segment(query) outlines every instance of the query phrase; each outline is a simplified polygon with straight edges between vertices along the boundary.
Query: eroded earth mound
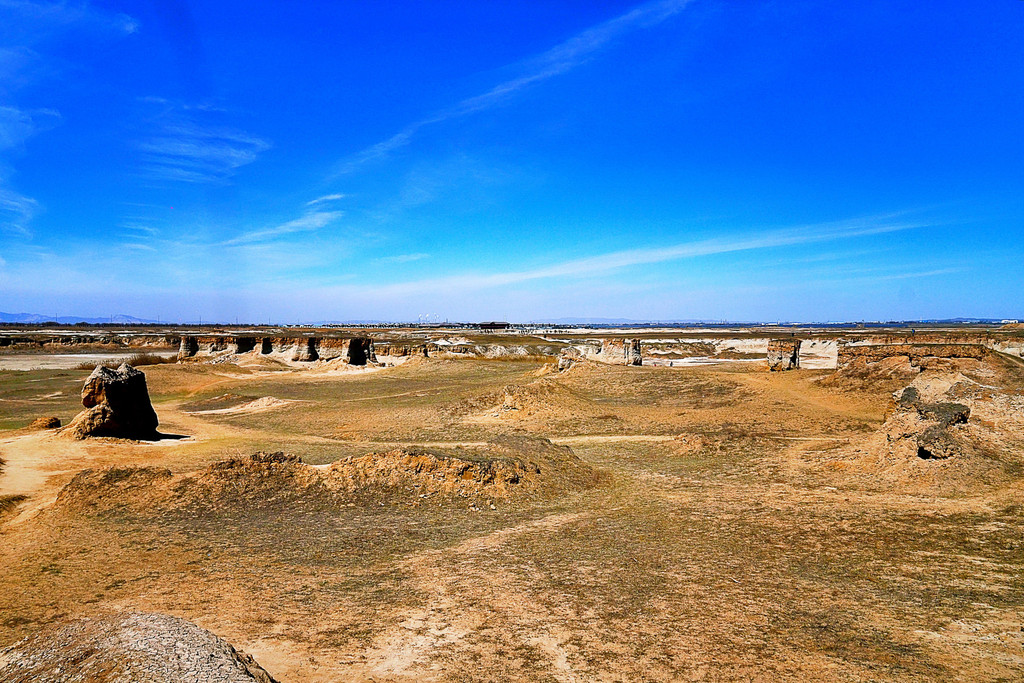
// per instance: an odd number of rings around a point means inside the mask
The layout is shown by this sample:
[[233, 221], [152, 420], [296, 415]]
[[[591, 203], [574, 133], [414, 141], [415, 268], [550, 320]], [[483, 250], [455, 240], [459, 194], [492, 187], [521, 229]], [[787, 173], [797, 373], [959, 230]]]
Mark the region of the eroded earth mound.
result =
[[848, 382], [894, 386], [893, 383], [906, 383], [924, 372], [933, 374], [964, 372], [977, 372], [987, 366], [997, 362], [989, 349], [977, 344], [907, 344], [847, 345], [839, 343], [836, 373], [822, 381], [827, 385], [842, 386]]
[[887, 438], [894, 448], [912, 452], [922, 459], [944, 459], [960, 455], [964, 452], [965, 444], [959, 427], [968, 423], [970, 409], [967, 405], [950, 401], [924, 401], [918, 388], [910, 385], [895, 396], [895, 409], [889, 417], [885, 427]]
[[555, 445], [547, 439], [517, 436], [498, 437], [481, 448], [446, 452], [417, 448], [402, 448], [342, 459], [324, 467], [306, 464], [297, 456], [280, 453], [258, 453], [215, 463], [202, 471], [176, 476], [168, 469], [148, 467], [112, 467], [80, 471], [59, 493], [55, 506], [57, 510], [74, 510], [127, 508], [139, 511], [231, 507], [261, 507], [279, 504], [334, 505], [355, 501], [397, 497], [415, 499], [430, 496], [511, 500], [527, 496], [544, 496], [594, 486], [597, 474], [566, 446]]
[[770, 371], [783, 371], [799, 368], [799, 361], [801, 344], [801, 340], [797, 339], [773, 339], [768, 342], [767, 357], [768, 366]]
[[82, 402], [85, 408], [61, 433], [76, 439], [82, 439], [93, 436], [105, 436], [136, 439], [150, 439], [157, 436], [158, 418], [150, 400], [144, 373], [126, 364], [122, 364], [117, 370], [98, 365], [87, 379], [82, 391]]
[[922, 372], [910, 385], [894, 392], [889, 412], [883, 425], [862, 442], [829, 457], [829, 466], [847, 474], [868, 476], [877, 483], [897, 485], [901, 488], [951, 492], [970, 489], [980, 485], [999, 485], [1018, 479], [1024, 471], [1024, 396], [976, 381], [958, 372]]
[[0, 652], [0, 680], [17, 683], [178, 683], [185, 681], [208, 683], [276, 683], [275, 679], [248, 655], [238, 651], [224, 640], [188, 621], [170, 615], [129, 612], [99, 619], [86, 619], [44, 629]]

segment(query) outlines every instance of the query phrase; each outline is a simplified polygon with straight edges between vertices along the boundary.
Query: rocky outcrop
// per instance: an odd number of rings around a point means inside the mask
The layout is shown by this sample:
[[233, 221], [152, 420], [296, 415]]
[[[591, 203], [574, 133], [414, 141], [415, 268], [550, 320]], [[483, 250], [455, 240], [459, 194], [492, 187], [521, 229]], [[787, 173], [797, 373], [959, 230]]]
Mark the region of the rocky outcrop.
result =
[[988, 348], [979, 344], [902, 344], [872, 345], [859, 345], [843, 344], [839, 346], [838, 365], [840, 369], [859, 359], [868, 362], [876, 362], [883, 359], [900, 356], [905, 357], [915, 364], [930, 358], [958, 358], [985, 359], [990, 352]]
[[642, 366], [642, 360], [641, 343], [640, 339], [634, 339], [630, 340], [627, 340], [629, 344], [625, 352], [626, 365], [634, 366]]
[[895, 398], [894, 407], [884, 428], [890, 444], [909, 443], [910, 450], [921, 459], [946, 459], [963, 453], [963, 440], [951, 427], [967, 424], [971, 411], [967, 405], [955, 402], [927, 402], [921, 399], [918, 388], [912, 386], [904, 388]]
[[768, 366], [770, 371], [782, 371], [795, 369], [799, 369], [799, 358], [800, 354], [801, 340], [797, 339], [773, 339], [768, 342], [767, 356]]
[[12, 334], [0, 330], [0, 347], [30, 350], [69, 350], [73, 349], [105, 351], [128, 349], [173, 349], [180, 344], [180, 336], [176, 334], [168, 334], [145, 332], [129, 334], [116, 334], [108, 332], [56, 333]]
[[375, 355], [378, 357], [410, 357], [419, 356], [426, 357], [428, 354], [426, 344], [405, 344], [393, 342], [374, 342]]
[[869, 379], [911, 379], [925, 369], [953, 370], [957, 365], [987, 359], [992, 352], [986, 347], [978, 344], [900, 344], [866, 345], [839, 344], [836, 376]]
[[348, 357], [350, 340], [346, 338], [325, 337], [317, 340], [317, 351], [321, 360], [331, 360]]
[[596, 355], [592, 356], [593, 359], [604, 363], [637, 366], [642, 365], [642, 351], [640, 339], [616, 339], [602, 339], [600, 350]]
[[82, 391], [82, 403], [85, 408], [61, 433], [80, 439], [92, 436], [107, 436], [138, 439], [150, 439], [157, 435], [158, 418], [150, 400], [144, 373], [124, 363], [115, 370], [99, 365], [87, 379]]
[[1007, 392], [995, 384], [1002, 379], [999, 367], [991, 363], [979, 374], [980, 382], [959, 371], [952, 372], [925, 370], [916, 375], [912, 382], [894, 392], [883, 424], [875, 431], [836, 449], [806, 452], [806, 460], [820, 464], [822, 474], [838, 477], [847, 484], [854, 482], [869, 488], [944, 495], [961, 495], [992, 487], [1019, 486], [1024, 472], [1024, 398], [1014, 390]]
[[584, 360], [584, 353], [577, 347], [570, 346], [562, 349], [558, 357], [557, 364], [557, 371], [563, 372], [569, 369], [578, 363]]
[[240, 652], [224, 640], [186, 620], [163, 614], [128, 612], [96, 619], [86, 619], [40, 629], [32, 635], [0, 652], [0, 680], [39, 683], [89, 682], [94, 683], [178, 683], [182, 681], [201, 681], [205, 683], [277, 683], [275, 679], [250, 656]]

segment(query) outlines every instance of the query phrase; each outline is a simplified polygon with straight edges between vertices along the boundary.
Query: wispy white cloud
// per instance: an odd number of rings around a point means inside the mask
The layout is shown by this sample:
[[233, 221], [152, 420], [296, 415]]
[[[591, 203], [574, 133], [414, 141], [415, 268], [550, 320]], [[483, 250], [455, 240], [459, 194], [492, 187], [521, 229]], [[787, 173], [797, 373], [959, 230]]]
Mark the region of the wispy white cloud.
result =
[[424, 253], [412, 253], [408, 254], [402, 254], [378, 258], [378, 261], [390, 263], [407, 263], [425, 259], [430, 257], [430, 254]]
[[244, 233], [221, 243], [222, 246], [233, 246], [273, 240], [290, 234], [316, 231], [334, 222], [343, 216], [345, 212], [337, 211], [321, 211], [313, 210], [306, 213], [300, 217], [272, 227], [259, 229]]
[[261, 153], [271, 146], [267, 141], [232, 128], [208, 126], [192, 122], [165, 124], [158, 134], [138, 144], [138, 149], [142, 152], [143, 172], [148, 176], [156, 179], [194, 183], [221, 182], [227, 180], [241, 167], [254, 162]]
[[129, 222], [121, 223], [121, 227], [126, 230], [152, 236], [159, 234], [160, 229], [146, 223]]
[[144, 109], [149, 111], [148, 124], [152, 133], [134, 144], [140, 153], [141, 163], [139, 169], [142, 175], [155, 180], [192, 183], [222, 183], [231, 178], [239, 168], [252, 163], [271, 146], [268, 141], [225, 123], [230, 113], [215, 105], [204, 103], [183, 103], [156, 96], [146, 96], [137, 100]]
[[122, 14], [118, 14], [116, 17], [116, 21], [122, 31], [126, 34], [133, 34], [138, 32], [140, 25], [137, 19], [128, 15]]
[[[23, 108], [10, 103], [12, 93], [30, 83], [37, 82], [42, 74], [52, 75], [53, 69], [47, 62], [46, 57], [33, 49], [33, 45], [74, 28], [98, 29], [97, 33], [107, 33], [112, 26], [122, 33], [137, 31], [137, 22], [127, 15], [115, 14], [94, 8], [86, 2], [42, 2], [26, 0], [0, 0], [0, 83], [0, 93], [8, 103], [0, 106], [0, 152], [17, 151], [30, 137], [58, 124], [61, 118], [59, 112], [49, 108]], [[0, 234], [31, 239], [30, 223], [41, 207], [37, 201], [10, 188], [4, 177], [13, 171], [4, 159], [0, 159]]]
[[86, 2], [69, 2], [61, 0], [52, 2], [45, 2], [30, 0], [0, 0], [0, 10], [24, 40], [30, 41], [71, 26], [85, 26], [101, 31], [114, 31], [126, 35], [136, 33], [139, 28], [138, 20], [124, 13], [109, 12]]
[[884, 281], [933, 277], [964, 272], [968, 269], [961, 267], [947, 267], [938, 269], [910, 271], [910, 272], [903, 271], [895, 273], [881, 273], [845, 278], [834, 278], [829, 280], [829, 282], [865, 281]]
[[314, 206], [343, 199], [347, 195], [338, 193], [335, 193], [322, 196], [307, 202], [305, 206]]
[[449, 108], [412, 123], [388, 138], [366, 148], [340, 164], [334, 175], [351, 173], [364, 164], [385, 158], [394, 151], [408, 144], [418, 131], [424, 127], [461, 117], [492, 107], [527, 87], [569, 72], [621, 36], [638, 29], [653, 27], [683, 10], [690, 0], [656, 0], [641, 5], [626, 13], [585, 30], [526, 62], [526, 72], [518, 77], [501, 82], [485, 92], [466, 98]]
[[53, 126], [60, 118], [59, 113], [51, 109], [43, 109], [27, 110], [9, 106], [0, 106], [0, 150], [5, 150], [19, 146], [30, 137], [41, 130]]
[[899, 214], [778, 229], [752, 234], [702, 240], [666, 246], [619, 251], [585, 258], [569, 260], [532, 269], [484, 274], [475, 273], [393, 284], [373, 289], [374, 293], [384, 296], [403, 296], [436, 288], [456, 291], [500, 287], [538, 280], [561, 278], [577, 278], [604, 274], [630, 267], [699, 257], [843, 240], [902, 231], [927, 226], [931, 223], [906, 220]]
[[36, 200], [19, 194], [11, 190], [0, 187], [0, 230], [9, 235], [27, 238], [32, 236], [29, 226], [33, 218], [39, 210], [39, 205]]

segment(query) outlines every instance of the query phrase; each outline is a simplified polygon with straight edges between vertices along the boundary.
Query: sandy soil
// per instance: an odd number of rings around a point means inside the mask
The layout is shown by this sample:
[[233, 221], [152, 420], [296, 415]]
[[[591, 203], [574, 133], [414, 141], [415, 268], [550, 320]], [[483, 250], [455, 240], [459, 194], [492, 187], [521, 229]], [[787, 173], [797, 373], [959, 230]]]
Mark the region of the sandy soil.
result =
[[[188, 438], [144, 443], [105, 439], [71, 442], [47, 432], [0, 431], [0, 494], [28, 496], [0, 525], [0, 648], [49, 624], [128, 609], [171, 614], [191, 620], [247, 651], [280, 681], [654, 681], [705, 680], [937, 681], [1018, 680], [1024, 667], [1024, 476], [981, 481], [952, 495], [847, 477], [830, 454], [865, 441], [880, 428], [890, 403], [889, 388], [867, 385], [828, 386], [822, 369], [767, 374], [757, 363], [631, 368], [584, 363], [563, 374], [538, 375], [539, 362], [438, 360], [362, 373], [266, 371], [229, 365], [164, 365], [144, 368], [163, 431]], [[156, 466], [180, 474], [258, 450], [291, 452], [316, 465], [401, 445], [445, 451], [478, 448], [498, 434], [543, 436], [567, 446], [603, 476], [598, 486], [549, 497], [497, 500], [477, 506], [458, 499], [368, 496], [350, 504], [256, 499], [244, 507], [178, 509], [64, 508], [53, 504], [61, 488], [82, 468]], [[76, 380], [54, 372], [0, 375], [17, 404], [50, 411], [52, 388]], [[517, 386], [518, 408], [501, 409], [508, 386]], [[999, 385], [1018, 392], [1024, 381], [1008, 375]]]

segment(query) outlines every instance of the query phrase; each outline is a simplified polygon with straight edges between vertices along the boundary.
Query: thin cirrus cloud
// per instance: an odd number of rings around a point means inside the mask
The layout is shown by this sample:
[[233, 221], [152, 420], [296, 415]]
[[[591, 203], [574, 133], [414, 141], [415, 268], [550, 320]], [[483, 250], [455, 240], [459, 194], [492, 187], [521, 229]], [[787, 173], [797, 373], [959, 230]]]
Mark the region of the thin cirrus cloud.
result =
[[39, 209], [39, 205], [37, 201], [13, 191], [0, 187], [0, 231], [7, 235], [25, 238], [30, 238], [32, 234], [29, 225]]
[[346, 195], [338, 193], [328, 194], [306, 202], [306, 206], [314, 206], [334, 201], [340, 200], [346, 197]]
[[[130, 34], [138, 31], [138, 22], [128, 15], [111, 13], [93, 8], [87, 3], [49, 2], [34, 2], [30, 0], [0, 0], [0, 84], [0, 95], [7, 99], [19, 89], [38, 79], [41, 74], [52, 74], [55, 68], [45, 55], [34, 49], [34, 45], [74, 28], [98, 29], [96, 34]], [[58, 124], [61, 119], [60, 113], [50, 108], [22, 108], [9, 103], [0, 107], [0, 151], [15, 150], [31, 137]], [[0, 158], [0, 234], [31, 239], [30, 223], [41, 207], [37, 201], [12, 189], [4, 176], [10, 170], [4, 159]]]
[[657, 0], [642, 5], [624, 14], [584, 30], [527, 62], [527, 71], [523, 75], [501, 82], [485, 92], [462, 100], [453, 106], [429, 117], [413, 122], [394, 135], [366, 148], [340, 164], [333, 175], [335, 177], [351, 173], [366, 163], [386, 158], [395, 150], [407, 145], [422, 128], [484, 110], [496, 105], [524, 88], [569, 72], [608, 45], [615, 39], [632, 31], [657, 25], [683, 10], [691, 0]]
[[31, 0], [0, 0], [0, 18], [6, 19], [10, 28], [6, 31], [0, 28], [0, 39], [9, 37], [8, 32], [21, 38], [22, 42], [31, 43], [73, 26], [82, 27], [100, 32], [115, 32], [127, 35], [137, 33], [139, 26], [138, 20], [127, 14], [106, 11], [86, 2], [76, 2], [54, 1], [38, 2]]
[[271, 147], [267, 141], [229, 127], [209, 126], [190, 122], [164, 125], [157, 135], [137, 144], [142, 156], [142, 170], [144, 175], [159, 180], [199, 183], [222, 182], [228, 180], [238, 169], [255, 161], [261, 153]]
[[40, 109], [28, 110], [10, 106], [0, 106], [0, 150], [4, 150], [17, 147], [30, 137], [40, 131], [52, 127], [60, 120], [60, 114], [53, 109]]
[[268, 241], [296, 233], [313, 232], [329, 225], [342, 217], [345, 213], [341, 211], [325, 211], [313, 210], [296, 219], [271, 227], [247, 232], [225, 241], [220, 246], [236, 246]]
[[[40, 207], [37, 201], [10, 188], [3, 175], [4, 168], [0, 165], [0, 233], [10, 237], [31, 238], [32, 233], [29, 227], [33, 218], [38, 212]], [[0, 151], [5, 151], [20, 146], [43, 126], [59, 118], [58, 114], [51, 110], [43, 110], [29, 111], [10, 106], [0, 106]]]
[[661, 247], [627, 250], [567, 261], [527, 270], [479, 274], [456, 275], [419, 281], [398, 283], [372, 290], [376, 294], [386, 296], [404, 296], [432, 288], [487, 288], [500, 287], [538, 280], [571, 277], [585, 277], [602, 274], [629, 267], [723, 254], [838, 241], [909, 230], [934, 225], [930, 222], [903, 220], [900, 213], [880, 216], [779, 229], [727, 238], [714, 238]]
[[378, 261], [388, 263], [406, 263], [413, 262], [429, 258], [431, 254], [423, 253], [412, 253], [408, 254], [402, 254], [379, 258]]
[[143, 223], [135, 222], [125, 222], [120, 225], [124, 230], [140, 233], [146, 236], [156, 236], [160, 231], [159, 229], [144, 222]]

